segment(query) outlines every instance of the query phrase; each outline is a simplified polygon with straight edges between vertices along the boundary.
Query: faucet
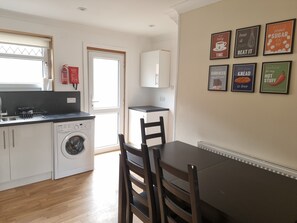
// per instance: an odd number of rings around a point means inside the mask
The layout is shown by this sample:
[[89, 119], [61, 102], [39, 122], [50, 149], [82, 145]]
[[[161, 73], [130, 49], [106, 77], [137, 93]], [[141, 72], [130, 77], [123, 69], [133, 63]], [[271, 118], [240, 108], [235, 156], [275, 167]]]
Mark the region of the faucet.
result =
[[7, 115], [7, 112], [3, 113], [2, 112], [2, 99], [0, 96], [0, 122], [2, 119], [2, 115]]
[[2, 98], [0, 96], [0, 121], [2, 118]]

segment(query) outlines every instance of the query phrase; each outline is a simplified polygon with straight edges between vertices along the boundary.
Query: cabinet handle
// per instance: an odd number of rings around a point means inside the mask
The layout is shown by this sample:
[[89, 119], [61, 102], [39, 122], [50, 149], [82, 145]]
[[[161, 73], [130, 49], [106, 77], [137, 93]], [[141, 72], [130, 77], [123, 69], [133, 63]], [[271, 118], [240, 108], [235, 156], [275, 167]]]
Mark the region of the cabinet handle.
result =
[[15, 147], [15, 141], [14, 128], [12, 131], [12, 142], [13, 140], [12, 144], [13, 142], [13, 147]]
[[6, 140], [5, 131], [3, 131], [3, 137], [4, 145], [4, 149], [6, 149]]
[[158, 85], [158, 74], [155, 74], [155, 85]]

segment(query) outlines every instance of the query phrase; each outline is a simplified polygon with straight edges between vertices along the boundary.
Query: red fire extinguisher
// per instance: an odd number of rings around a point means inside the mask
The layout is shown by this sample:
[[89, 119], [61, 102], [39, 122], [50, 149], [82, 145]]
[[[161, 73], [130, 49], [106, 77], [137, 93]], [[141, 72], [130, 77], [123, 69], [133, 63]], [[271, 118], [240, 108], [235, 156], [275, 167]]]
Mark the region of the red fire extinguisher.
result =
[[61, 83], [64, 84], [68, 84], [68, 78], [69, 74], [68, 76], [69, 72], [68, 69], [68, 65], [66, 64], [64, 64], [61, 71]]

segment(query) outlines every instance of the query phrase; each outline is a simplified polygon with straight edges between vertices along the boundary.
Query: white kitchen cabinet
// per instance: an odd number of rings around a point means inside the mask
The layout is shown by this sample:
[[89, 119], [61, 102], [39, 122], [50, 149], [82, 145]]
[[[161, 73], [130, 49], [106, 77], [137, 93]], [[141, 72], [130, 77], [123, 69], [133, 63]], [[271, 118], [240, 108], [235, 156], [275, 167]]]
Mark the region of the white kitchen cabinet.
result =
[[6, 182], [10, 180], [10, 159], [9, 155], [8, 138], [8, 128], [6, 127], [2, 127], [4, 128], [0, 128], [0, 168], [0, 183]]
[[141, 56], [141, 85], [142, 87], [163, 88], [169, 87], [170, 73], [170, 53], [169, 51], [161, 50], [157, 50], [155, 51], [151, 51], [142, 53]]
[[[2, 137], [1, 144], [1, 150], [0, 154], [4, 153], [4, 156], [0, 158], [1, 159], [0, 170], [2, 176], [2, 173], [5, 173], [6, 177], [4, 179], [0, 178], [1, 180], [0, 182], [12, 181], [34, 176], [52, 171], [52, 123], [42, 123], [40, 124], [20, 125], [5, 127], [0, 128], [0, 132]], [[2, 162], [6, 164], [4, 166]]]
[[[168, 117], [169, 109], [156, 107], [152, 106], [139, 106], [137, 107], [133, 107], [129, 108], [129, 130], [128, 139], [129, 143], [138, 148], [140, 148], [142, 140], [141, 139], [141, 134], [140, 119], [143, 118], [145, 122], [151, 122], [158, 121], [160, 116], [163, 116], [164, 120], [164, 126], [166, 139], [167, 141], [168, 123]], [[151, 139], [147, 141], [148, 146], [152, 146], [161, 143], [161, 141], [158, 137], [157, 139]], [[156, 128], [150, 128], [148, 134], [156, 132], [154, 131], [159, 131], [158, 127], [154, 127]]]

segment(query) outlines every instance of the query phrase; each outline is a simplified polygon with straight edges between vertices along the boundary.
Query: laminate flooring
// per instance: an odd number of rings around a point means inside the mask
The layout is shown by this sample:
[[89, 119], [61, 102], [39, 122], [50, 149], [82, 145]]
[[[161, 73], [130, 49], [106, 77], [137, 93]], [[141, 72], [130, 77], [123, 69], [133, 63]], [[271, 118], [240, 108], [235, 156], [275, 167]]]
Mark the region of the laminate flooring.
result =
[[[113, 152], [95, 156], [95, 169], [92, 171], [56, 180], [48, 180], [0, 192], [0, 223], [117, 223], [118, 193], [119, 152]], [[135, 216], [134, 223], [141, 222]]]

